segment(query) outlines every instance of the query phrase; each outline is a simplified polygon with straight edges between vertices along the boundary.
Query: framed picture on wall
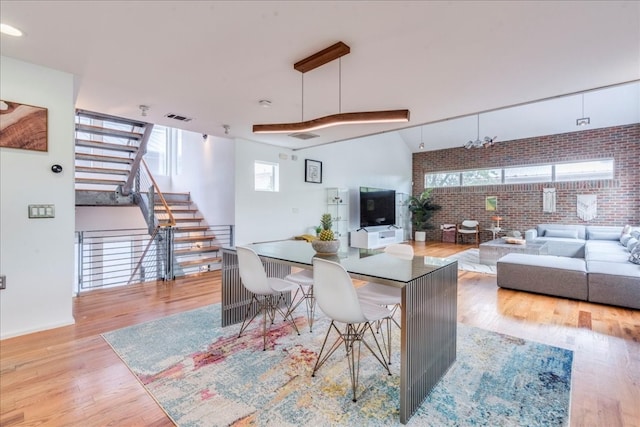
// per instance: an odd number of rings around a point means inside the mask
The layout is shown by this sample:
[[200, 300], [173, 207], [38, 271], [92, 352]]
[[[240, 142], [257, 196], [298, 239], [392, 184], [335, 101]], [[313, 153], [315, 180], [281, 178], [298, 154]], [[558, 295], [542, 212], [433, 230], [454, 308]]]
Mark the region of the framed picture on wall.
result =
[[322, 183], [322, 162], [314, 160], [309, 159], [305, 159], [305, 182], [316, 183]]
[[4, 147], [47, 152], [48, 148], [47, 121], [47, 109], [42, 107], [33, 106], [4, 100], [0, 100], [0, 147]]
[[497, 209], [497, 196], [487, 196], [485, 200], [485, 207], [486, 211], [496, 211]]

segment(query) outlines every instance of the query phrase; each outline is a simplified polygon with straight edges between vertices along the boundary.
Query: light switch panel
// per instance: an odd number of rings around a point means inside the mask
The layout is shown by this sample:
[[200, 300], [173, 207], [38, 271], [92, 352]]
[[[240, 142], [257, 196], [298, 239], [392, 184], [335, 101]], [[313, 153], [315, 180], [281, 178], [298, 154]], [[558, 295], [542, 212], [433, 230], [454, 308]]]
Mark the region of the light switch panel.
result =
[[55, 209], [54, 205], [50, 204], [42, 205], [28, 205], [28, 214], [29, 218], [55, 218]]

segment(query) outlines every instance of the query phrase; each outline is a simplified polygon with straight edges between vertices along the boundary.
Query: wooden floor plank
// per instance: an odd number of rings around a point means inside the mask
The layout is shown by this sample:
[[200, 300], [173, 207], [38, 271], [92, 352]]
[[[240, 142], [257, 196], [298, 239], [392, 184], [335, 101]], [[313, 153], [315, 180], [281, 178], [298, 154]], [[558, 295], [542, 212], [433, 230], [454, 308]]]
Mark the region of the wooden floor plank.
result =
[[[221, 298], [221, 274], [217, 271], [171, 282], [148, 283], [117, 289], [91, 291], [74, 299], [73, 308], [76, 321], [73, 325], [0, 341], [0, 426], [148, 426], [161, 427], [173, 425], [171, 421], [102, 338], [101, 333], [219, 302]], [[495, 276], [480, 273], [459, 272], [458, 318], [461, 323], [574, 350], [570, 426], [640, 426], [640, 311], [545, 296], [497, 288]], [[416, 254], [443, 257], [474, 246], [418, 241], [414, 246]]]

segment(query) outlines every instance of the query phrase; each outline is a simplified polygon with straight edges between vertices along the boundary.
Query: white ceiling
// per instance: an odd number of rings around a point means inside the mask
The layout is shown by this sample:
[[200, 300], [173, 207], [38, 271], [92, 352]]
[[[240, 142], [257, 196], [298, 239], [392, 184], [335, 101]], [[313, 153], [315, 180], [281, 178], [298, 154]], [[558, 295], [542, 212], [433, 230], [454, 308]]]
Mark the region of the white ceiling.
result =
[[[594, 127], [640, 122], [640, 1], [454, 1], [84, 1], [0, 1], [0, 19], [26, 32], [22, 39], [1, 35], [0, 48], [2, 55], [72, 73], [78, 77], [77, 108], [140, 119], [139, 104], [149, 105], [147, 121], [223, 137], [223, 125], [230, 125], [229, 137], [256, 141], [296, 149], [395, 130], [413, 151], [418, 151], [421, 124], [434, 123], [423, 127], [422, 137], [427, 149], [457, 147], [476, 137], [476, 116], [447, 120], [481, 112], [480, 137], [498, 135], [498, 141], [576, 130], [575, 121], [582, 113], [582, 95], [576, 95], [542, 104], [524, 105], [514, 109], [497, 109], [634, 81], [611, 91], [592, 91], [585, 94], [584, 110]], [[342, 126], [315, 131], [320, 137], [303, 142], [285, 135], [253, 135], [252, 124], [294, 122], [342, 112], [405, 109], [412, 111], [410, 123]], [[351, 46], [351, 54], [303, 75], [293, 69], [294, 63], [340, 40]], [[170, 112], [194, 118], [187, 124], [163, 117]], [[271, 108], [260, 107], [258, 100], [271, 100]]]

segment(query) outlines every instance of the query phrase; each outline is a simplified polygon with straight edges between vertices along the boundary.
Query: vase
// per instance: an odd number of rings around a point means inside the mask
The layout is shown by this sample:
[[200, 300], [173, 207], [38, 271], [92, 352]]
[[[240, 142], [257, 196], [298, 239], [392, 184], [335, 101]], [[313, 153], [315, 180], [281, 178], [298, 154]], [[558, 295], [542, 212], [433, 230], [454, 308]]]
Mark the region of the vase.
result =
[[416, 231], [415, 234], [415, 241], [423, 242], [426, 241], [426, 232], [422, 231]]
[[340, 240], [321, 241], [323, 240], [315, 240], [310, 243], [315, 251], [320, 254], [336, 254], [340, 246]]

